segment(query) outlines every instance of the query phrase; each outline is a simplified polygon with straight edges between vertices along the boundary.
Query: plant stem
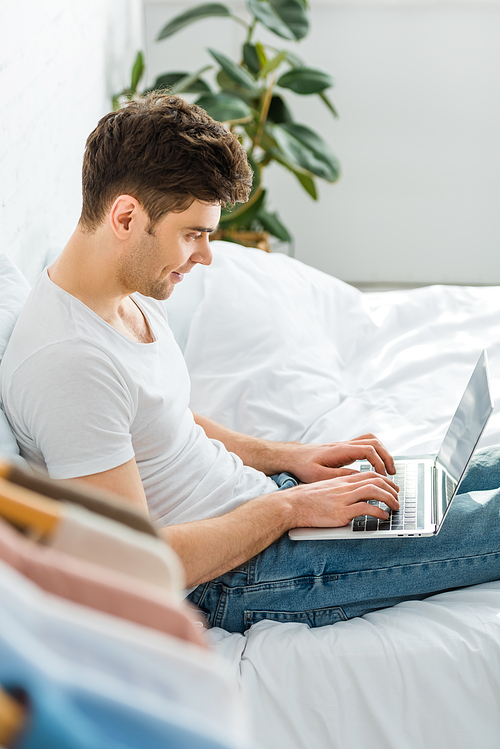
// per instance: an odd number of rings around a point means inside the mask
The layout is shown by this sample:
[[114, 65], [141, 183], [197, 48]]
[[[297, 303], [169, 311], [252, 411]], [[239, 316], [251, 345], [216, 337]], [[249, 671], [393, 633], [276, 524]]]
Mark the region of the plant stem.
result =
[[271, 102], [277, 75], [274, 73], [271, 77], [270, 85], [266, 90], [264, 94], [256, 135], [253, 139], [250, 154], [259, 146], [263, 134], [265, 122], [266, 122]]
[[248, 23], [241, 18], [235, 15], [231, 14], [227, 17], [229, 17], [236, 21], [241, 25], [245, 27], [245, 29], [250, 29], [249, 33], [250, 33], [254, 30], [249, 28], [250, 27]]
[[254, 18], [249, 27], [248, 28], [248, 33], [246, 41], [246, 43], [249, 43], [253, 34], [257, 21], [258, 20]]

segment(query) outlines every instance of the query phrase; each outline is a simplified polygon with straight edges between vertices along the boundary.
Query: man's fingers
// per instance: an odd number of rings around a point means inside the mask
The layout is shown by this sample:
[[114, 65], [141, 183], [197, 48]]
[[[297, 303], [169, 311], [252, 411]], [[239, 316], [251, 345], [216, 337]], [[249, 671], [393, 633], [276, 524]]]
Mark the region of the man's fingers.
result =
[[370, 462], [376, 472], [382, 475], [387, 475], [387, 471], [385, 463], [379, 455], [376, 449], [373, 445], [363, 445], [364, 453], [365, 451], [364, 458]]
[[315, 472], [315, 481], [326, 481], [338, 478], [360, 475], [358, 470], [345, 467], [333, 468], [326, 466], [318, 466]]
[[[349, 441], [350, 444], [371, 447], [373, 450], [372, 454], [376, 462], [372, 462], [371, 459], [366, 456], [367, 458], [379, 473], [389, 472], [391, 474], [395, 474], [396, 472], [394, 461], [391, 455], [380, 440], [378, 440], [373, 434], [369, 433]], [[382, 463], [383, 465], [382, 471], [380, 469]]]
[[[351, 503], [353, 504], [364, 500], [363, 505], [368, 500], [376, 500], [382, 502], [395, 511], [399, 509], [399, 503], [396, 492], [389, 487], [382, 479], [377, 480], [372, 480], [362, 483], [354, 488], [349, 497]], [[373, 507], [372, 504], [367, 506]]]
[[389, 514], [383, 510], [378, 506], [363, 502], [358, 502], [352, 509], [356, 511], [352, 513], [352, 518], [364, 515], [369, 515], [383, 520], [388, 518]]
[[360, 471], [354, 469], [344, 468], [337, 468], [333, 469], [329, 468], [325, 468], [325, 479], [328, 479], [340, 477], [355, 476], [360, 475]]
[[388, 477], [369, 471], [358, 472], [358, 471], [346, 478], [352, 482], [367, 484], [371, 484], [377, 481], [383, 483], [381, 484], [384, 488], [392, 490], [395, 497], [399, 491], [398, 485]]

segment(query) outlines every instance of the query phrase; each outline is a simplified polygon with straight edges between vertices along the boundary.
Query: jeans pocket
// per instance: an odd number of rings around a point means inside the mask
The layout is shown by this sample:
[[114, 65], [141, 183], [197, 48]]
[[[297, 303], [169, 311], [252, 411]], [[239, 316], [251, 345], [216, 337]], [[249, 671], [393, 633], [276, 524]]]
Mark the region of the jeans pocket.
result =
[[347, 620], [347, 616], [341, 606], [330, 607], [300, 611], [280, 611], [248, 610], [244, 611], [245, 629], [260, 621], [267, 620], [283, 623], [302, 623], [312, 627], [319, 627]]

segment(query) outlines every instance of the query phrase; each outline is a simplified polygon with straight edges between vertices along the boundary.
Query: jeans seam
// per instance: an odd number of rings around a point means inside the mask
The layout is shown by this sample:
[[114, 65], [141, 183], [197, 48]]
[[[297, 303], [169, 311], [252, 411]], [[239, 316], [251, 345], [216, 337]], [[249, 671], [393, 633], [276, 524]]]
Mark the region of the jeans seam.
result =
[[432, 559], [419, 562], [380, 567], [343, 572], [338, 574], [338, 578], [344, 578], [353, 575], [376, 574], [380, 572], [385, 573], [402, 571], [408, 569], [414, 569], [428, 567], [436, 565], [461, 564], [465, 562], [486, 560], [495, 557], [500, 558], [500, 551], [494, 551], [485, 553], [465, 556], [449, 557], [441, 559]]
[[233, 586], [223, 583], [222, 588], [226, 594], [238, 591], [244, 591], [251, 587], [252, 592], [257, 592], [260, 590], [265, 590], [275, 588], [295, 587], [298, 583], [302, 584], [307, 582], [313, 584], [319, 581], [324, 582], [336, 581], [340, 575], [334, 575], [310, 575], [263, 582], [261, 583], [255, 583], [248, 585], [239, 585]]
[[223, 628], [223, 620], [225, 612], [228, 595], [227, 591], [226, 586], [222, 585], [221, 592], [218, 600], [216, 609], [214, 615], [213, 626]]
[[289, 614], [293, 615], [298, 614], [305, 614], [319, 612], [343, 610], [342, 604], [334, 604], [333, 605], [313, 607], [314, 608], [300, 609], [273, 609], [275, 608], [249, 609], [245, 610], [245, 613], [255, 614], [256, 613], [266, 613]]
[[478, 560], [487, 559], [491, 557], [500, 557], [500, 551], [493, 551], [480, 554], [474, 554], [466, 556], [448, 557], [440, 559], [431, 559], [422, 561], [396, 565], [357, 570], [353, 570], [349, 572], [339, 573], [339, 577], [341, 576], [353, 574], [363, 574], [365, 573], [394, 570], [400, 570], [408, 568], [414, 568], [438, 564], [459, 563], [465, 562], [469, 560]]
[[319, 615], [330, 612], [338, 614], [338, 620], [331, 623], [337, 623], [340, 621], [347, 621], [348, 618], [342, 605], [333, 605], [314, 608], [294, 610], [288, 610], [267, 608], [259, 609], [247, 609], [243, 611], [243, 617], [245, 628], [252, 626], [257, 615], [271, 615], [271, 621], [279, 621], [280, 617], [284, 622], [288, 618], [293, 619], [299, 617], [309, 618], [311, 616]]
[[[295, 587], [299, 585], [313, 584], [318, 581], [325, 583], [334, 582], [340, 579], [353, 575], [376, 574], [380, 572], [385, 573], [392, 571], [396, 572], [411, 568], [414, 569], [421, 567], [454, 563], [463, 563], [469, 560], [481, 560], [493, 557], [500, 557], [500, 550], [483, 554], [453, 557], [389, 566], [347, 571], [334, 574], [322, 575], [307, 575], [290, 578], [261, 582], [250, 582], [248, 586], [244, 585], [231, 586], [223, 583], [222, 588], [227, 594], [250, 587], [254, 593], [260, 590], [264, 591], [274, 588], [278, 588]], [[248, 575], [250, 578], [250, 564]]]
[[249, 560], [247, 568], [247, 585], [251, 587], [255, 578], [256, 557], [253, 557], [253, 558]]
[[198, 587], [202, 587], [202, 591], [196, 603], [198, 607], [202, 608], [203, 602], [206, 596], [207, 590], [208, 592], [208, 587], [210, 583], [205, 583]]

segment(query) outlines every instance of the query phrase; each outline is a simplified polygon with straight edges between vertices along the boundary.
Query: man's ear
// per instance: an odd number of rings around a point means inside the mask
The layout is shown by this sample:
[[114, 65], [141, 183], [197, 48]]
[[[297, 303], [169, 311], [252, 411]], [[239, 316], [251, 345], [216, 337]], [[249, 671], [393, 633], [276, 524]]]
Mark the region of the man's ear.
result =
[[111, 207], [109, 214], [109, 220], [111, 228], [118, 239], [123, 240], [129, 240], [135, 228], [139, 228], [143, 229], [147, 219], [146, 214], [135, 197], [128, 195], [121, 195], [116, 198]]

